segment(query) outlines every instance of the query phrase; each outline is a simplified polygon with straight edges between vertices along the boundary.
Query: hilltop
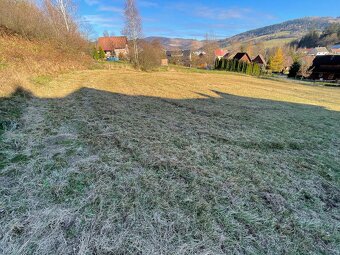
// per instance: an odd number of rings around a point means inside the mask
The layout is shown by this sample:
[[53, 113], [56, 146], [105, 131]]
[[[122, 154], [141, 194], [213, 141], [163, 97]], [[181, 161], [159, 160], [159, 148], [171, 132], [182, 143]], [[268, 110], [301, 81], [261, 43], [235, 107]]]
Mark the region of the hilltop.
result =
[[324, 17], [306, 17], [304, 18], [296, 19], [256, 29], [248, 31], [220, 41], [220, 42], [224, 47], [234, 42], [247, 42], [251, 41], [262, 42], [267, 42], [276, 40], [287, 41], [292, 41], [300, 38], [308, 32], [312, 30], [317, 30], [322, 31], [328, 26], [333, 23], [340, 23], [340, 18]]

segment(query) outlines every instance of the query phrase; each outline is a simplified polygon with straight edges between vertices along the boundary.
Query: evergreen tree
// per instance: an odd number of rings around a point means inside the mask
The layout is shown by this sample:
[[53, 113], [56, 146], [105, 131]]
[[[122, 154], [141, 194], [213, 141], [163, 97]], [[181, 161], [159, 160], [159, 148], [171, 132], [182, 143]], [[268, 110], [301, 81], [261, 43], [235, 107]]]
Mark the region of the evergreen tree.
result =
[[252, 75], [253, 73], [252, 74], [253, 70], [253, 63], [252, 65], [251, 63], [247, 65], [246, 72], [247, 75]]
[[225, 59], [221, 59], [221, 69], [224, 70], [225, 68]]
[[217, 58], [216, 57], [214, 67], [215, 69], [219, 69], [219, 59]]
[[92, 55], [93, 59], [98, 60], [99, 58], [98, 50], [94, 47], [92, 51]]
[[299, 48], [303, 48], [305, 47], [310, 48], [317, 47], [318, 45], [319, 37], [320, 37], [318, 32], [316, 31], [312, 31], [302, 37], [298, 45]]
[[226, 60], [226, 69], [225, 67], [226, 71], [230, 71], [230, 60]]
[[261, 69], [259, 65], [255, 63], [254, 62], [252, 73], [252, 75], [256, 76], [260, 76], [261, 72]]
[[294, 62], [291, 66], [289, 72], [288, 77], [296, 77], [299, 71], [300, 71], [301, 65], [298, 61], [294, 61]]
[[101, 47], [99, 47], [99, 59], [105, 59], [106, 56], [105, 53]]

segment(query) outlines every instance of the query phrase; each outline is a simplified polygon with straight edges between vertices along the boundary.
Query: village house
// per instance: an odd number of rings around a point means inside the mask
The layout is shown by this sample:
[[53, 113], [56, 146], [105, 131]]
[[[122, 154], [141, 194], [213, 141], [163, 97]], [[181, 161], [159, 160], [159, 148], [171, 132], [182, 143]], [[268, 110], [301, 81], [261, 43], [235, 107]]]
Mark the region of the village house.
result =
[[241, 62], [251, 63], [252, 61], [250, 57], [247, 53], [243, 52], [240, 52], [236, 54], [233, 58], [235, 60], [237, 60]]
[[329, 52], [326, 47], [316, 47], [312, 49], [308, 52], [309, 57], [310, 56], [319, 56], [328, 55], [329, 53]]
[[297, 49], [297, 53], [302, 54], [308, 54], [312, 49], [313, 48], [308, 48], [304, 47], [306, 48], [299, 48]]
[[214, 51], [215, 57], [216, 58], [220, 59], [223, 58], [227, 53], [228, 55], [228, 51], [226, 50], [221, 49], [217, 49]]
[[170, 63], [178, 64], [182, 64], [186, 66], [191, 66], [192, 56], [192, 51], [190, 50], [175, 50], [169, 51], [169, 49], [166, 53], [167, 58]]
[[316, 80], [340, 80], [340, 55], [328, 55], [324, 56], [316, 56], [314, 60], [312, 65], [309, 70], [312, 72], [310, 78]]
[[252, 61], [254, 63], [256, 63], [262, 67], [265, 67], [266, 66], [266, 62], [264, 58], [261, 54], [257, 55]]
[[113, 36], [109, 37], [102, 37], [98, 38], [97, 48], [102, 48], [106, 55], [106, 57], [112, 57], [110, 56], [121, 57], [126, 57], [128, 53], [128, 41], [126, 36]]
[[206, 52], [202, 50], [195, 50], [197, 51], [193, 51], [193, 55], [195, 55], [201, 57], [205, 56], [206, 54]]
[[223, 57], [223, 59], [231, 59], [232, 57], [232, 53], [228, 51]]
[[340, 55], [340, 42], [336, 44], [331, 47], [331, 53], [333, 54]]

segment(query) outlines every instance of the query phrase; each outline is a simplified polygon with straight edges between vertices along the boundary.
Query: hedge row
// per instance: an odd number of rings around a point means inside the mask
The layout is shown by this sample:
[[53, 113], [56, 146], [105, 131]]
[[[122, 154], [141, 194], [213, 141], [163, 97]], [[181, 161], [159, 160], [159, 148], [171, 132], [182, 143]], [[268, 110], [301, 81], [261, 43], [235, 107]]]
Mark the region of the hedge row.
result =
[[236, 60], [222, 59], [216, 59], [215, 64], [215, 69], [219, 70], [223, 70], [237, 72], [248, 74], [248, 75], [259, 76], [262, 74], [262, 70], [260, 66], [256, 63], [249, 63], [241, 61]]

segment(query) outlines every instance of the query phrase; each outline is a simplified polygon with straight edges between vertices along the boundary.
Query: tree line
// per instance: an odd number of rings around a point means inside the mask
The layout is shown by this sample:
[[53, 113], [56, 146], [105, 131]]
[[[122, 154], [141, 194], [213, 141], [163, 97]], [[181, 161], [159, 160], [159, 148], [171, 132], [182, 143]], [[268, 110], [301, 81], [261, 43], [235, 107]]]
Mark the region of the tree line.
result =
[[259, 76], [263, 73], [260, 65], [256, 63], [248, 63], [243, 61], [239, 61], [235, 59], [225, 59], [221, 58], [223, 59], [216, 59], [215, 64], [215, 69], [220, 70], [224, 70], [234, 72], [244, 73], [245, 74], [255, 76]]

